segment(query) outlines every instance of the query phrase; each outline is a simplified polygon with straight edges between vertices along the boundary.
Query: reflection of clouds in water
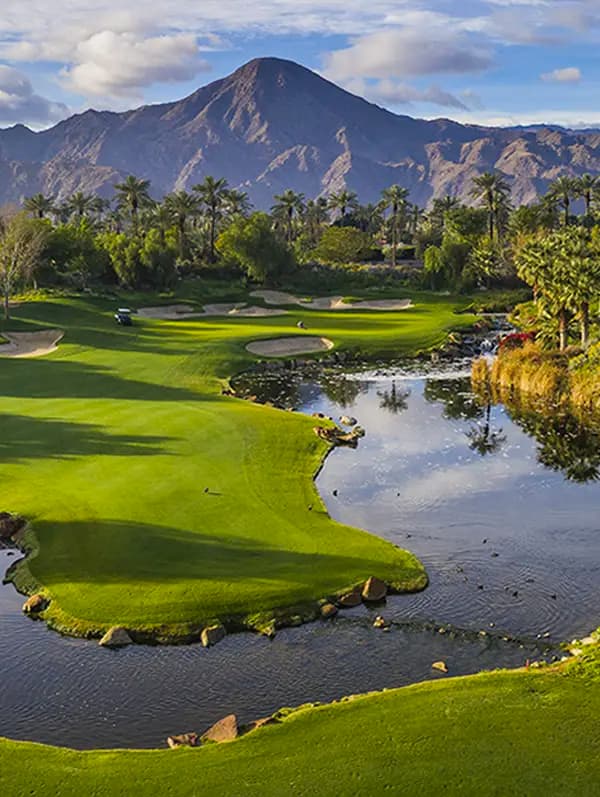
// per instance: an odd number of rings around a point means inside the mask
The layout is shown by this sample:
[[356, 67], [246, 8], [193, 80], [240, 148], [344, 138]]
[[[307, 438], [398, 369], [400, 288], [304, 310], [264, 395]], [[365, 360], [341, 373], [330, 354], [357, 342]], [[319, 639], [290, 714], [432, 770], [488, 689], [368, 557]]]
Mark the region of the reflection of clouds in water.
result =
[[472, 496], [476, 493], [485, 493], [502, 492], [513, 489], [519, 489], [523, 478], [533, 475], [532, 462], [527, 459], [512, 460], [509, 465], [505, 460], [495, 459], [484, 462], [478, 459], [454, 464], [450, 467], [436, 469], [422, 474], [402, 484], [401, 493], [403, 500], [417, 502], [427, 500], [443, 501], [462, 500], [467, 495]]

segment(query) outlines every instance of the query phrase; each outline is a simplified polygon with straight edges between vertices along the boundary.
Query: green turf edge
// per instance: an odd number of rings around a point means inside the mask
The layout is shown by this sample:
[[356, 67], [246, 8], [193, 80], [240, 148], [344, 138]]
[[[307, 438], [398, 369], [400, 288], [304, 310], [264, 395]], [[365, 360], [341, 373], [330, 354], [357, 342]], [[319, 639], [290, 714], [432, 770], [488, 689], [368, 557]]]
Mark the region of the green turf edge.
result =
[[[136, 642], [149, 642], [176, 643], [197, 640], [199, 631], [207, 624], [221, 621], [229, 631], [255, 630], [270, 633], [279, 627], [295, 625], [316, 619], [319, 615], [320, 604], [325, 600], [332, 600], [361, 583], [370, 575], [379, 575], [389, 586], [392, 592], [414, 592], [425, 588], [428, 582], [427, 575], [421, 563], [410, 553], [399, 549], [390, 543], [390, 552], [402, 553], [405, 558], [401, 574], [395, 575], [376, 573], [365, 573], [360, 581], [334, 587], [334, 591], [305, 602], [288, 606], [275, 606], [266, 611], [254, 612], [247, 615], [223, 615], [202, 618], [201, 622], [173, 624], [125, 624]], [[97, 623], [76, 617], [61, 609], [56, 600], [52, 600], [47, 610], [39, 615], [52, 628], [67, 635], [94, 638], [102, 636], [114, 623]], [[446, 342], [452, 329], [468, 327], [477, 321], [476, 317], [468, 321], [455, 317], [453, 324], [436, 332], [418, 348], [413, 339], [407, 351], [406, 345], [396, 339], [393, 349], [389, 349], [383, 341], [371, 341], [367, 351], [360, 353], [361, 358], [375, 358], [402, 351], [405, 356], [435, 349]], [[39, 545], [34, 531], [29, 528], [24, 543], [28, 557], [17, 564], [10, 576], [17, 589], [27, 595], [40, 593], [52, 598], [43, 585], [32, 574], [29, 564], [39, 553]], [[216, 384], [227, 384], [232, 374], [218, 374], [213, 369], [210, 375]], [[243, 358], [233, 356], [235, 367], [257, 359], [250, 357], [244, 352]], [[342, 340], [337, 350], [355, 353], [357, 348]], [[323, 453], [317, 471], [321, 468], [329, 449], [323, 445]], [[273, 334], [266, 331], [250, 339], [269, 337]], [[315, 501], [323, 504], [315, 486]], [[369, 535], [383, 542], [377, 535]], [[332, 314], [333, 320], [341, 316]], [[408, 578], [405, 572], [408, 568], [410, 574]], [[318, 315], [329, 315], [320, 311]], [[318, 353], [313, 359], [319, 359]]]
[[275, 723], [250, 732], [230, 743], [205, 745], [199, 749], [78, 751], [0, 738], [0, 770], [5, 793], [37, 795], [175, 795], [179, 797], [213, 793], [227, 797], [236, 795], [343, 797], [389, 791], [393, 794], [523, 795], [596, 794], [600, 775], [600, 760], [596, 754], [600, 740], [600, 649], [594, 644], [579, 657], [557, 665], [509, 671], [493, 671], [470, 676], [430, 681], [397, 689], [346, 698], [328, 705], [308, 705], [275, 713]]

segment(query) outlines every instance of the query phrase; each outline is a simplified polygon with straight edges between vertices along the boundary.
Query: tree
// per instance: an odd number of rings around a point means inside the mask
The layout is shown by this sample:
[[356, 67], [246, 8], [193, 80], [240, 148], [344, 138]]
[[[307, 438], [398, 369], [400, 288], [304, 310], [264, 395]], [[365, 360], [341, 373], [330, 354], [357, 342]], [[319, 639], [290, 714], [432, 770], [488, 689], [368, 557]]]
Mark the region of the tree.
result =
[[227, 192], [225, 202], [225, 213], [230, 216], [247, 216], [252, 207], [252, 205], [246, 192], [233, 189], [229, 189]]
[[76, 215], [80, 220], [93, 210], [97, 206], [96, 202], [97, 198], [92, 195], [79, 191], [72, 195], [65, 205], [66, 212], [70, 215]]
[[577, 187], [576, 181], [572, 177], [566, 176], [561, 176], [551, 184], [549, 189], [546, 195], [547, 201], [563, 209], [564, 213], [564, 225], [568, 227], [570, 219], [570, 208], [572, 197], [576, 195]]
[[302, 216], [302, 221], [305, 234], [310, 245], [314, 247], [318, 242], [324, 225], [329, 221], [328, 206], [327, 200], [324, 196], [314, 200], [308, 200], [304, 208]]
[[137, 226], [138, 218], [140, 209], [150, 204], [151, 200], [149, 192], [150, 186], [150, 181], [137, 178], [130, 174], [123, 182], [115, 185], [115, 190], [119, 207], [129, 213], [132, 219], [134, 226]]
[[354, 263], [363, 261], [369, 257], [372, 251], [372, 240], [369, 235], [353, 227], [331, 227], [324, 230], [319, 242], [313, 251], [313, 255], [316, 260], [326, 263]]
[[224, 207], [227, 200], [228, 192], [228, 183], [224, 178], [216, 179], [211, 176], [206, 176], [202, 183], [193, 186], [191, 190], [197, 193], [207, 213], [209, 226], [209, 262], [214, 263], [216, 258], [216, 249], [215, 245], [217, 230], [217, 225], [222, 216]]
[[461, 204], [457, 197], [447, 195], [443, 197], [434, 199], [432, 205], [431, 210], [428, 215], [430, 221], [434, 226], [438, 227], [443, 231], [445, 227], [446, 214], [459, 208]]
[[304, 195], [289, 189], [282, 194], [274, 196], [275, 202], [271, 209], [275, 217], [282, 217], [285, 221], [287, 243], [291, 245], [294, 239], [294, 217], [303, 213], [304, 207]]
[[23, 206], [26, 211], [32, 214], [39, 219], [44, 219], [48, 214], [53, 213], [55, 201], [53, 197], [45, 195], [41, 193], [38, 193], [25, 199]]
[[397, 185], [393, 185], [382, 192], [382, 203], [383, 207], [390, 210], [390, 219], [392, 238], [392, 266], [396, 267], [398, 240], [398, 225], [399, 215], [401, 211], [405, 212], [408, 204], [408, 199], [409, 191]]
[[255, 212], [247, 218], [238, 217], [220, 234], [216, 244], [216, 248], [225, 262], [238, 266], [244, 270], [249, 277], [261, 283], [273, 283], [280, 275], [293, 268], [294, 260], [291, 250], [273, 230], [271, 218], [263, 212]]
[[564, 350], [568, 344], [569, 322], [574, 313], [579, 315], [582, 345], [587, 347], [589, 335], [589, 306], [591, 299], [600, 292], [600, 249], [595, 236], [583, 227], [564, 227], [551, 233], [533, 237], [520, 247], [515, 258], [519, 276], [533, 287], [540, 304], [539, 312], [549, 311], [558, 320], [560, 349]]
[[26, 282], [30, 278], [39, 262], [44, 246], [48, 232], [47, 224], [28, 218], [25, 213], [19, 213], [0, 218], [0, 287], [4, 302], [4, 315], [7, 321], [10, 317], [10, 299], [17, 287]]
[[488, 215], [488, 232], [490, 240], [494, 240], [498, 232], [499, 223], [501, 216], [508, 206], [508, 198], [510, 189], [507, 183], [502, 176], [496, 173], [486, 172], [473, 179], [473, 187], [471, 193], [472, 197], [482, 203], [486, 210]]
[[178, 253], [180, 260], [184, 260], [188, 253], [187, 226], [188, 220], [199, 213], [200, 205], [200, 201], [198, 197], [185, 191], [177, 191], [167, 196], [164, 201], [164, 207], [171, 216], [177, 226], [178, 236]]
[[585, 215], [588, 220], [592, 218], [592, 207], [593, 201], [597, 194], [600, 187], [600, 177], [586, 173], [574, 180], [574, 195], [583, 199], [585, 204]]
[[334, 212], [339, 211], [340, 215], [340, 220], [343, 224], [349, 210], [354, 210], [357, 205], [357, 194], [347, 189], [343, 189], [338, 192], [335, 192], [330, 195], [328, 199], [328, 207]]

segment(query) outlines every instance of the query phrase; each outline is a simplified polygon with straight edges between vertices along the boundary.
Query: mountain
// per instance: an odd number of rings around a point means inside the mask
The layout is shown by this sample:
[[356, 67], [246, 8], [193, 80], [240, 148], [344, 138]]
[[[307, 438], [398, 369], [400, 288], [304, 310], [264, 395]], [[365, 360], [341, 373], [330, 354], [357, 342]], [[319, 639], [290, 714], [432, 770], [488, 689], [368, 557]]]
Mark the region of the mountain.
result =
[[255, 59], [228, 76], [204, 87], [182, 100], [121, 113], [90, 111], [72, 117], [47, 130], [36, 133], [21, 125], [0, 131], [0, 203], [14, 202], [39, 191], [62, 198], [78, 190], [111, 196], [113, 184], [130, 173], [151, 180], [154, 196], [193, 186], [209, 174], [227, 179], [231, 185], [246, 190], [257, 207], [270, 207], [273, 195], [291, 187], [311, 198], [348, 186], [365, 202], [377, 200], [382, 189], [396, 182], [410, 189], [411, 200], [424, 207], [433, 197], [451, 194], [468, 199], [472, 176], [487, 170], [500, 170], [511, 184], [514, 202], [529, 202], [560, 174], [600, 173], [600, 131], [570, 131], [555, 127], [489, 128], [443, 120], [426, 121], [392, 113], [346, 91], [296, 63], [274, 58]]

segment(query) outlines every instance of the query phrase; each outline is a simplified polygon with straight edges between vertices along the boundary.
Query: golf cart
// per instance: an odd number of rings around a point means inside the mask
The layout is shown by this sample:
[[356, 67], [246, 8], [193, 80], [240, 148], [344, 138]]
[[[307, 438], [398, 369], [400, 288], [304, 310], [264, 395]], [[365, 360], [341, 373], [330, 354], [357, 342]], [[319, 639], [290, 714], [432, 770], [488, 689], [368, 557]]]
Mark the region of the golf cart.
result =
[[115, 314], [114, 317], [118, 324], [125, 326], [132, 326], [133, 322], [131, 315], [132, 311], [126, 308], [119, 308]]

